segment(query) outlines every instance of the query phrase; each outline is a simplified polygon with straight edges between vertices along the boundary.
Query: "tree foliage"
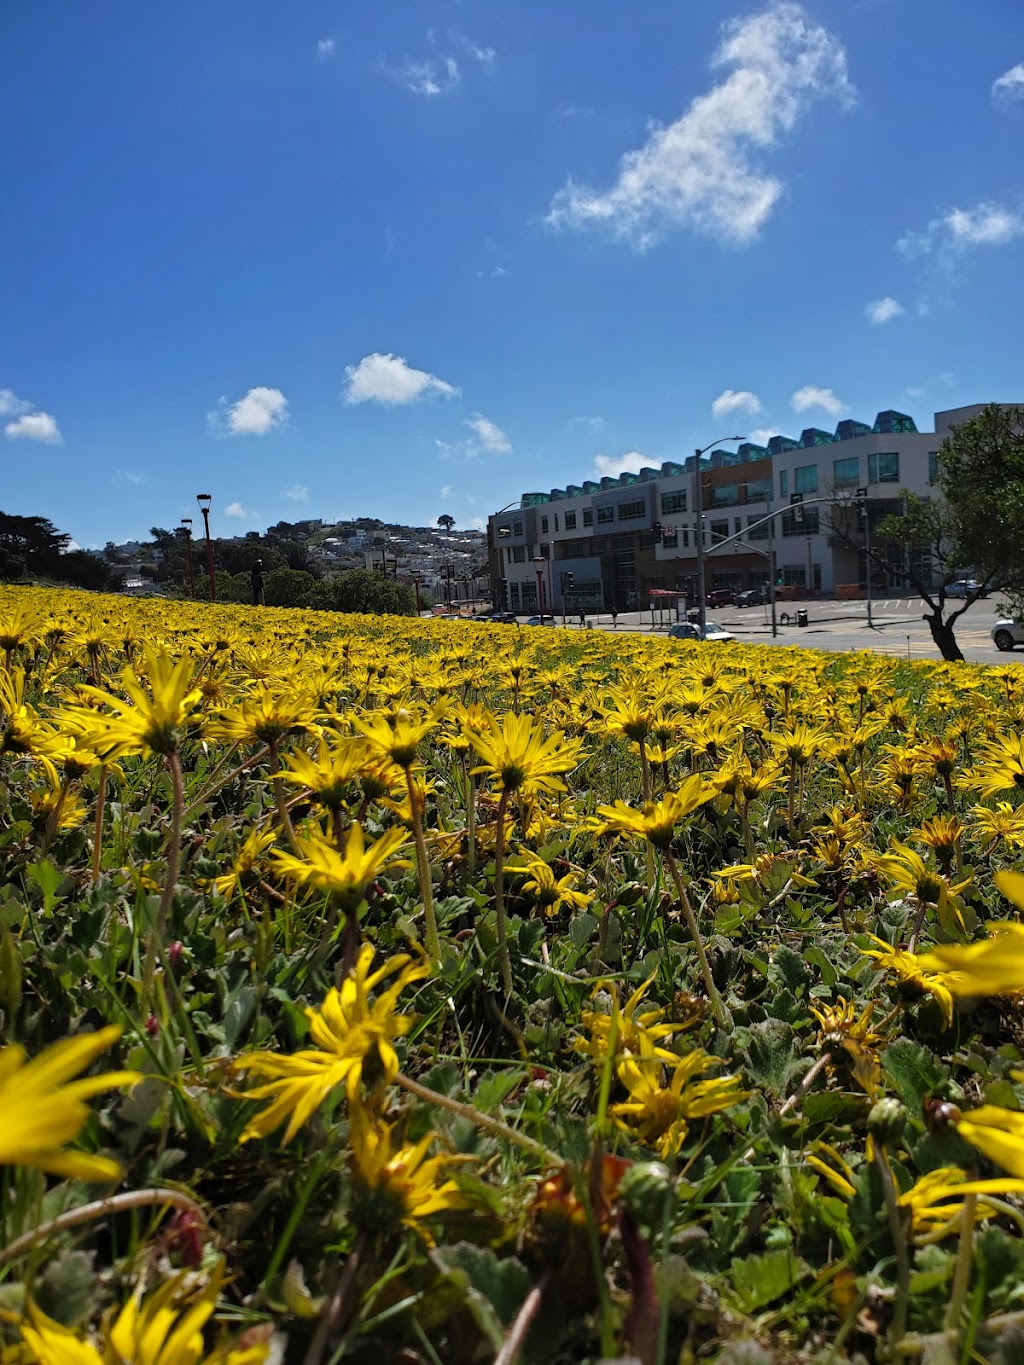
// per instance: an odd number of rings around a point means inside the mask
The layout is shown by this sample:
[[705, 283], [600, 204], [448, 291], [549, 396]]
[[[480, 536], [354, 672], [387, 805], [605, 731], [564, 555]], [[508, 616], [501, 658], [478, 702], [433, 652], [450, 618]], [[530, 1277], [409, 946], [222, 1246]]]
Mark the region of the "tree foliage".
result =
[[37, 516], [20, 516], [0, 512], [0, 579], [14, 581], [24, 578], [46, 579], [92, 590], [104, 590], [112, 586], [109, 565], [99, 558], [81, 550], [69, 550], [72, 536], [58, 530], [49, 519]]

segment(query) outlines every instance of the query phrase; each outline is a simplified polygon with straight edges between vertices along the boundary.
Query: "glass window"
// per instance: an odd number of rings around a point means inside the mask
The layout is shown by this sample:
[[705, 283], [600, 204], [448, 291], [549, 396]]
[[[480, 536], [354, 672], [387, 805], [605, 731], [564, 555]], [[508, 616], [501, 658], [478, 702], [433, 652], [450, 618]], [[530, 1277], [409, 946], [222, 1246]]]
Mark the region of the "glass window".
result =
[[749, 481], [746, 487], [746, 502], [753, 502], [766, 501], [771, 497], [772, 489], [772, 482], [770, 478]]
[[614, 507], [610, 505], [597, 507], [597, 520], [598, 524], [607, 524], [614, 521]]
[[565, 512], [565, 529], [568, 530], [576, 529], [577, 523], [577, 517], [576, 512]]
[[833, 460], [833, 480], [835, 488], [846, 488], [858, 486], [860, 477], [860, 466], [858, 457]]
[[678, 548], [679, 541], [677, 528], [673, 527], [663, 533], [662, 543], [665, 548]]
[[541, 531], [545, 533], [548, 532], [549, 526], [549, 520], [547, 516], [541, 516]]
[[519, 537], [523, 536], [524, 532], [524, 523], [520, 520], [514, 520], [512, 524], [512, 532], [514, 536]]
[[869, 454], [868, 459], [869, 483], [892, 482], [899, 482], [899, 453], [879, 453], [877, 454]]
[[514, 581], [508, 584], [510, 606], [516, 610], [520, 604], [520, 588], [518, 582]]
[[638, 499], [618, 504], [618, 516], [619, 520], [639, 519], [645, 517], [646, 513], [646, 503], [645, 499]]
[[748, 517], [747, 522], [748, 531], [747, 540], [756, 540], [767, 539], [769, 534], [769, 524], [766, 520], [762, 525], [758, 526], [752, 525], [761, 519], [758, 517]]
[[559, 514], [555, 513], [554, 516], [554, 528], [555, 532], [559, 532]]
[[526, 546], [516, 546], [512, 547], [512, 561], [516, 563], [524, 563], [526, 560]]
[[593, 508], [585, 508], [583, 511], [583, 526], [588, 527], [593, 525]]
[[798, 521], [795, 512], [788, 511], [781, 517], [783, 537], [818, 534], [819, 528], [819, 513], [818, 508], [808, 508], [804, 511], [802, 523]]
[[741, 517], [735, 517], [733, 523], [733, 533], [739, 533], [742, 531], [743, 522]]
[[724, 484], [713, 487], [711, 491], [711, 505], [716, 507], [734, 505], [739, 501], [739, 488], [737, 484]]
[[711, 521], [709, 527], [711, 535], [712, 541], [728, 538], [729, 530], [729, 523], [727, 519]]
[[687, 511], [687, 490], [680, 490], [661, 494], [661, 510], [663, 515]]
[[781, 496], [788, 496], [789, 489], [788, 486], [788, 470], [783, 469], [779, 471], [779, 491]]
[[938, 474], [938, 452], [928, 452], [928, 483], [933, 484], [937, 482]]
[[815, 493], [818, 488], [818, 468], [816, 464], [794, 468], [794, 491], [802, 494]]

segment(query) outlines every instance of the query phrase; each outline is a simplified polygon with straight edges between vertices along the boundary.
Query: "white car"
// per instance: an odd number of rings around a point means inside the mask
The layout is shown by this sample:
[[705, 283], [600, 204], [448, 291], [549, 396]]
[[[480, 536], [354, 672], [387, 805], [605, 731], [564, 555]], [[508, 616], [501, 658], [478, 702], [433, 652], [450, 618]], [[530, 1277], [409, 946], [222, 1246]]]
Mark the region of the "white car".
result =
[[1000, 620], [991, 628], [991, 636], [996, 646], [1000, 651], [1007, 652], [1013, 650], [1017, 645], [1024, 644], [1024, 623], [1010, 620]]
[[[701, 639], [699, 626], [695, 624], [679, 622], [672, 626], [668, 632], [669, 638], [697, 641]], [[716, 623], [708, 621], [706, 625], [703, 639], [707, 642], [727, 642], [736, 638], [733, 634]]]

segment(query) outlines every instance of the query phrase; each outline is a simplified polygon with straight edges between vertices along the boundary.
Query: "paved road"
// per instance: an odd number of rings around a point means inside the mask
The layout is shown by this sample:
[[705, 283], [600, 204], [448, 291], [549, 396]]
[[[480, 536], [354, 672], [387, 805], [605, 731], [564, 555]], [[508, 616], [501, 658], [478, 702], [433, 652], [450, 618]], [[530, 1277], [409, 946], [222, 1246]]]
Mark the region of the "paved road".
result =
[[[809, 621], [806, 629], [780, 623], [777, 637], [772, 638], [768, 607], [747, 608], [725, 607], [708, 611], [707, 616], [735, 634], [738, 639], [756, 643], [806, 647], [831, 651], [870, 650], [874, 652], [913, 658], [936, 659], [940, 657], [923, 617], [924, 605], [919, 598], [880, 599], [872, 604], [872, 628], [867, 623], [867, 603], [852, 601], [819, 601], [779, 603], [777, 610], [780, 621], [783, 613], [807, 609]], [[956, 637], [967, 660], [985, 663], [1024, 663], [1024, 648], [1005, 654], [997, 650], [989, 633], [998, 616], [992, 599], [983, 599], [971, 605], [957, 623]], [[589, 617], [595, 628], [621, 633], [628, 631], [659, 635], [666, 633], [672, 619], [667, 610], [660, 616], [649, 611], [621, 613], [614, 628], [609, 614]], [[578, 623], [569, 622], [569, 628], [579, 629]]]

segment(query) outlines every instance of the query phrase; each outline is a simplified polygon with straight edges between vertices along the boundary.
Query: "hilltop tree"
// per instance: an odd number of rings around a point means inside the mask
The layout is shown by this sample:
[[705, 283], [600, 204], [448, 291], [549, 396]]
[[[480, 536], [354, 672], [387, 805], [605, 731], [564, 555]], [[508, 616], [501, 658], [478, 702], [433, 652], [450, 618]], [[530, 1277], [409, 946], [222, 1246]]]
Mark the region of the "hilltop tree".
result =
[[455, 518], [449, 514], [445, 513], [437, 518], [437, 525], [449, 533], [455, 526]]

